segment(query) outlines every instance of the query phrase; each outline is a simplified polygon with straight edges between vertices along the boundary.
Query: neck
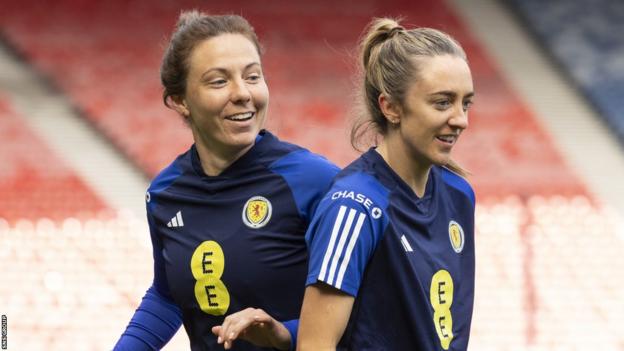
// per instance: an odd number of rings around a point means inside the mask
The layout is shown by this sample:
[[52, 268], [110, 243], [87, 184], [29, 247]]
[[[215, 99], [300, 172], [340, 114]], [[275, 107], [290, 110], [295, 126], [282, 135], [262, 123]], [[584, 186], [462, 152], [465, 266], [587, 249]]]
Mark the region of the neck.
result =
[[414, 192], [419, 197], [423, 197], [424, 195], [429, 174], [432, 165], [414, 158], [407, 149], [405, 144], [398, 138], [390, 138], [386, 137], [378, 146], [376, 150], [393, 170]]
[[203, 140], [199, 135], [194, 137], [195, 143], [202, 168], [205, 174], [209, 176], [218, 176], [233, 163], [246, 153], [250, 149], [255, 145], [251, 144], [242, 148], [228, 148], [224, 149], [223, 147], [213, 146], [205, 140]]

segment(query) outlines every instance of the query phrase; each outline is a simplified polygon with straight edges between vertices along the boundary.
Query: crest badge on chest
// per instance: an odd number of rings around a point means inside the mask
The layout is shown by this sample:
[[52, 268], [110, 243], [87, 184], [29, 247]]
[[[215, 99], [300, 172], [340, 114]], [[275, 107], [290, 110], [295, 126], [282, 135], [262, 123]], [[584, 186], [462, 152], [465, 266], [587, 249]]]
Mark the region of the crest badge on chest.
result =
[[249, 227], [255, 229], [260, 228], [266, 225], [269, 221], [271, 217], [272, 211], [272, 206], [270, 201], [264, 197], [259, 196], [252, 197], [245, 203], [242, 214], [242, 219], [245, 224]]
[[449, 222], [448, 232], [449, 230], [449, 237], [451, 245], [455, 252], [458, 253], [462, 252], [463, 248], [464, 248], [465, 238], [463, 229], [460, 224], [453, 220]]

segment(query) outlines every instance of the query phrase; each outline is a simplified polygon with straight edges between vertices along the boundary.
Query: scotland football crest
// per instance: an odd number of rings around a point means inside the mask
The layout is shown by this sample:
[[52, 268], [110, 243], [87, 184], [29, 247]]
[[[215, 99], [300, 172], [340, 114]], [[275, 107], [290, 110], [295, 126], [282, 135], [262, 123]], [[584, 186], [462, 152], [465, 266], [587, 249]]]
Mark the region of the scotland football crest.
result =
[[261, 196], [254, 196], [247, 201], [243, 209], [242, 216], [243, 222], [249, 227], [255, 229], [260, 228], [266, 225], [271, 218], [272, 210], [272, 206], [269, 200]]
[[465, 241], [463, 228], [455, 221], [451, 220], [449, 223], [449, 237], [451, 244], [453, 248], [456, 253], [460, 253], [463, 249], [464, 245], [464, 241]]

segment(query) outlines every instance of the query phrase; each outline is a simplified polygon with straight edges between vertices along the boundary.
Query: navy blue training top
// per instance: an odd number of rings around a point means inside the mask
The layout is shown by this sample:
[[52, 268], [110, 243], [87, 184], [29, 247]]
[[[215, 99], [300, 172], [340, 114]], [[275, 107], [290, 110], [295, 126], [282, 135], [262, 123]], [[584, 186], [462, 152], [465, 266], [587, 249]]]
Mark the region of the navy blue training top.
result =
[[[210, 330], [213, 326], [222, 324], [225, 316], [249, 307], [261, 308], [278, 320], [298, 319], [302, 300], [307, 269], [307, 256], [304, 235], [315, 208], [339, 169], [324, 158], [299, 147], [279, 140], [267, 131], [262, 131], [255, 145], [217, 177], [204, 175], [195, 146], [180, 156], [154, 179], [146, 195], [148, 217], [154, 251], [155, 267], [154, 286], [160, 294], [173, 300], [181, 309], [184, 326], [190, 339], [192, 350], [223, 350]], [[244, 341], [236, 341], [232, 350], [262, 350]]]
[[472, 188], [464, 179], [445, 168], [435, 166], [431, 169], [423, 198], [418, 198], [409, 186], [395, 173], [375, 150], [371, 149], [338, 174], [330, 190], [321, 201], [306, 235], [309, 246], [310, 263], [307, 284], [324, 283], [355, 297], [353, 309], [345, 332], [338, 346], [340, 350], [467, 350], [473, 308], [475, 263], [474, 250], [474, 221], [475, 199]]

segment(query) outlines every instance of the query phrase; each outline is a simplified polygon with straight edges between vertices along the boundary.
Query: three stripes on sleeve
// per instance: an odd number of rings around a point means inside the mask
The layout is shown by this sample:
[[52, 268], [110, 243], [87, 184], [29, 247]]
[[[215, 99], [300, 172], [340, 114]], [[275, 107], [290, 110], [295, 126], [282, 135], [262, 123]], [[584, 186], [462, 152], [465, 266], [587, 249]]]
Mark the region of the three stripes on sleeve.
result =
[[310, 264], [307, 285], [321, 281], [354, 296], [356, 295], [367, 262], [377, 243], [381, 233], [372, 226], [369, 213], [365, 212], [365, 208], [357, 209], [343, 204], [333, 203], [321, 213], [317, 223], [313, 223], [309, 230], [308, 243], [310, 250]]

